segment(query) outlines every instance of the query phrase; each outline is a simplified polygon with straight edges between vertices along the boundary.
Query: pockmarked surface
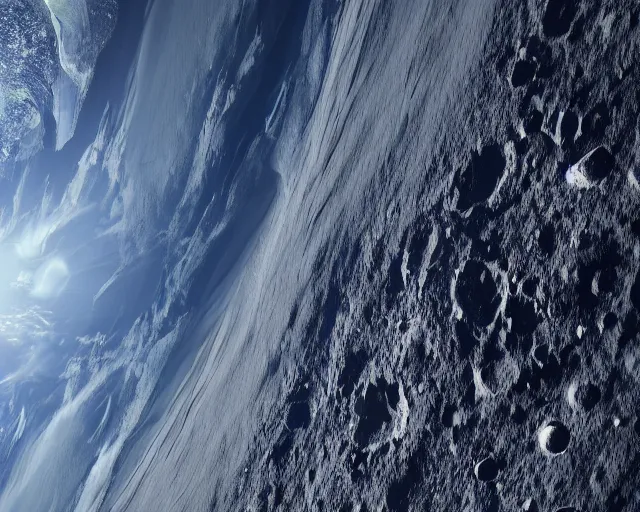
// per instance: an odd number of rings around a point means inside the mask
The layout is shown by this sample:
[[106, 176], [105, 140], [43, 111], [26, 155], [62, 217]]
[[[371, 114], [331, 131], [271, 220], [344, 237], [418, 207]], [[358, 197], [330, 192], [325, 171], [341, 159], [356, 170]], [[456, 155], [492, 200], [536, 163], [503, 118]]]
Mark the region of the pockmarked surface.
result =
[[7, 0], [0, 8], [0, 511], [306, 510], [631, 512], [640, 509], [640, 113], [640, 7], [633, 2], [572, 0], [490, 1], [263, 0], [183, 1]]

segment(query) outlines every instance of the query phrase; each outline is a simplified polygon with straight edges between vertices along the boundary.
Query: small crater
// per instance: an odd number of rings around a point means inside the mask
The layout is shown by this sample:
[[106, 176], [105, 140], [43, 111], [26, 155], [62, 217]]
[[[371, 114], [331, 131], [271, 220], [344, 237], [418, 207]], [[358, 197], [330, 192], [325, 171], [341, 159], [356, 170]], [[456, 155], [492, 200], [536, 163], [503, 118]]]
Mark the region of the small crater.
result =
[[523, 86], [527, 84], [534, 78], [536, 71], [536, 64], [528, 60], [518, 60], [515, 64], [513, 70], [511, 78], [512, 87], [517, 88]]
[[520, 297], [514, 297], [509, 300], [505, 312], [508, 318], [511, 318], [511, 331], [519, 335], [527, 335], [534, 332], [538, 324], [538, 320], [533, 301]]
[[579, 126], [579, 120], [576, 114], [571, 111], [566, 111], [563, 116], [560, 128], [561, 140], [562, 145], [564, 146], [568, 144], [573, 143], [575, 137]]
[[506, 167], [506, 161], [501, 148], [498, 144], [492, 144], [483, 148], [481, 153], [473, 152], [471, 161], [465, 170], [457, 174], [454, 183], [459, 193], [459, 195], [456, 207], [459, 211], [465, 211], [475, 205], [485, 201], [490, 197]]
[[529, 112], [525, 117], [523, 121], [523, 125], [524, 129], [527, 134], [537, 133], [541, 131], [543, 123], [544, 118], [543, 114], [539, 111], [534, 109]]
[[553, 38], [563, 36], [569, 32], [572, 23], [578, 11], [578, 3], [574, 0], [549, 0], [546, 7], [542, 20], [543, 26], [543, 33], [548, 37]]
[[543, 367], [548, 362], [549, 356], [549, 346], [546, 344], [541, 344], [543, 345], [536, 346], [533, 352], [533, 357], [535, 361], [539, 367]]
[[309, 403], [305, 402], [295, 402], [291, 404], [288, 413], [286, 423], [288, 428], [291, 430], [301, 429], [309, 426], [311, 420]]
[[483, 482], [489, 482], [494, 480], [497, 478], [499, 470], [498, 465], [495, 460], [491, 457], [487, 457], [475, 465], [474, 472], [477, 479]]
[[584, 162], [585, 171], [587, 178], [593, 181], [599, 181], [607, 177], [613, 168], [615, 161], [609, 150], [602, 146], [600, 146], [590, 153]]
[[340, 396], [346, 398], [350, 397], [353, 392], [355, 385], [358, 381], [366, 365], [368, 358], [367, 353], [362, 349], [356, 352], [351, 352], [346, 356], [344, 368], [339, 376], [337, 384], [340, 389]]
[[617, 315], [613, 312], [609, 312], [604, 316], [603, 321], [603, 326], [604, 330], [611, 330], [617, 325], [618, 321]]
[[614, 292], [615, 288], [615, 284], [618, 278], [616, 269], [613, 267], [608, 267], [601, 270], [594, 280], [592, 286], [595, 292], [596, 291], [598, 295], [609, 295]]
[[399, 387], [397, 383], [389, 386], [384, 378], [379, 378], [375, 385], [370, 383], [364, 396], [359, 397], [355, 404], [355, 412], [360, 417], [355, 434], [355, 441], [360, 447], [365, 446], [371, 442], [382, 429], [386, 423], [390, 422], [392, 418], [389, 409], [392, 405], [396, 407], [399, 400]]
[[552, 421], [540, 430], [538, 437], [539, 443], [544, 452], [551, 455], [558, 455], [564, 453], [567, 449], [570, 443], [571, 435], [568, 429], [560, 421]]
[[611, 172], [615, 164], [615, 160], [609, 151], [604, 146], [600, 146], [587, 154], [575, 164], [570, 167], [566, 174], [566, 179], [568, 183], [579, 188], [588, 188], [608, 177]]
[[484, 327], [488, 326], [494, 319], [500, 302], [500, 298], [496, 283], [491, 273], [484, 263], [474, 260], [468, 260], [463, 269], [458, 276], [456, 284], [456, 298], [460, 306], [473, 323], [479, 326]]
[[590, 411], [600, 402], [602, 394], [599, 388], [595, 385], [591, 383], [587, 383], [577, 387], [575, 394], [575, 401], [586, 411]]

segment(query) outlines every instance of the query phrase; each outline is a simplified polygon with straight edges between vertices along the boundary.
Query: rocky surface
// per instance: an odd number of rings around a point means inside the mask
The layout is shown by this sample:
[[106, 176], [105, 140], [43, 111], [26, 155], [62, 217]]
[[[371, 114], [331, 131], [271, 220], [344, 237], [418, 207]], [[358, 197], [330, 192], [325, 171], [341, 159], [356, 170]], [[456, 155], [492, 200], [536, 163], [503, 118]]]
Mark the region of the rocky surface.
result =
[[[632, 2], [559, 0], [504, 1], [483, 13], [475, 12], [471, 2], [414, 14], [435, 19], [439, 27], [454, 34], [449, 42], [434, 36], [419, 39], [410, 55], [395, 54], [394, 74], [406, 73], [407, 91], [387, 90], [381, 78], [382, 96], [400, 95], [419, 103], [439, 86], [411, 89], [412, 78], [430, 73], [451, 84], [454, 72], [420, 60], [420, 55], [449, 51], [449, 43], [465, 36], [467, 13], [487, 27], [477, 55], [444, 100], [442, 114], [398, 110], [385, 120], [396, 129], [391, 147], [360, 192], [362, 201], [378, 209], [361, 221], [356, 206], [346, 213], [315, 258], [313, 279], [291, 313], [271, 370], [282, 400], [263, 414], [233, 500], [236, 507], [257, 510], [322, 510], [607, 511], [616, 512], [640, 510], [640, 387], [639, 315], [640, 311], [640, 191], [638, 171], [640, 8]], [[371, 23], [366, 30], [371, 45], [406, 18], [406, 7], [398, 2], [381, 9], [387, 26]], [[356, 83], [379, 71], [374, 67], [354, 72]], [[349, 204], [344, 196], [329, 203], [334, 210]], [[333, 21], [339, 28], [347, 9], [343, 6]], [[358, 170], [368, 163], [363, 159], [348, 162]], [[285, 361], [300, 345], [302, 356]], [[213, 510], [224, 501], [212, 499]], [[366, 125], [371, 132], [379, 119]]]

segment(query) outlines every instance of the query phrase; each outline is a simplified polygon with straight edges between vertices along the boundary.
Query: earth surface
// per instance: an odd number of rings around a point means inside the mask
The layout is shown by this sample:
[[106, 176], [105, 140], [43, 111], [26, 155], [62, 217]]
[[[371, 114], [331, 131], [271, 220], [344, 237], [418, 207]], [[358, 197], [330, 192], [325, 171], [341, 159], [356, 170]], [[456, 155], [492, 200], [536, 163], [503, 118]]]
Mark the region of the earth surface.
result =
[[3, 0], [0, 4], [0, 511], [299, 511], [632, 512], [640, 510], [640, 7], [633, 0]]

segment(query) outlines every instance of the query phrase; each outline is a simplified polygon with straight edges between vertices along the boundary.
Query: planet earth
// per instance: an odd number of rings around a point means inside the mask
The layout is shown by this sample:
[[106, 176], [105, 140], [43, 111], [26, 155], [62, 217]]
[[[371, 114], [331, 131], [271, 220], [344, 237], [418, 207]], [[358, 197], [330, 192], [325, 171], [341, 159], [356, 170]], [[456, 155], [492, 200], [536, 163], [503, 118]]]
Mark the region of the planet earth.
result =
[[640, 3], [625, 0], [1, 0], [0, 5], [0, 511], [294, 511], [635, 512], [640, 506]]

